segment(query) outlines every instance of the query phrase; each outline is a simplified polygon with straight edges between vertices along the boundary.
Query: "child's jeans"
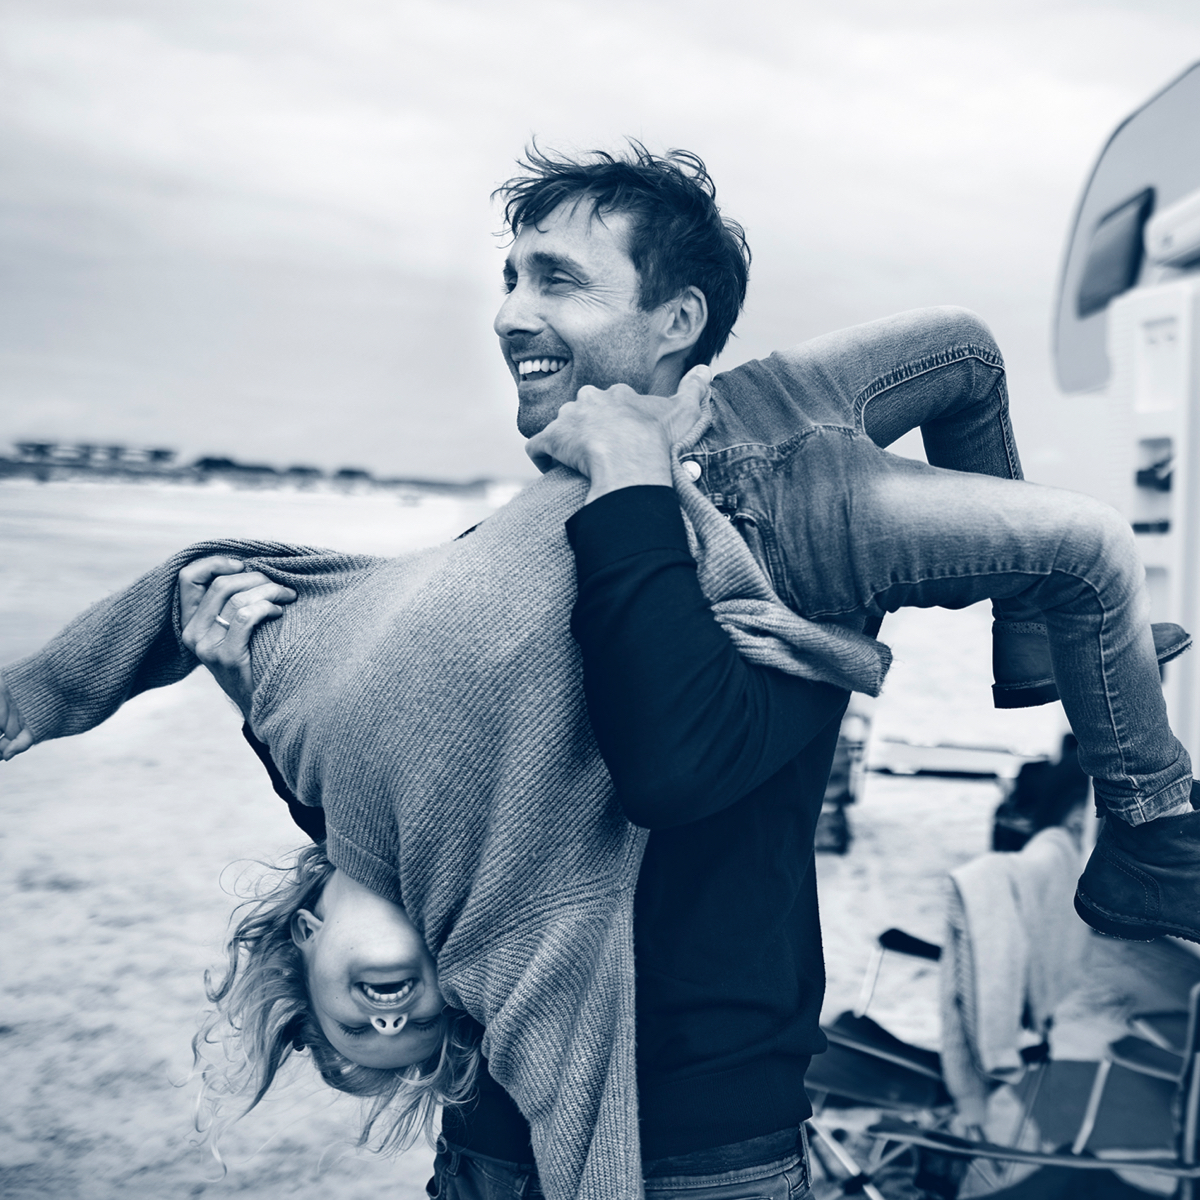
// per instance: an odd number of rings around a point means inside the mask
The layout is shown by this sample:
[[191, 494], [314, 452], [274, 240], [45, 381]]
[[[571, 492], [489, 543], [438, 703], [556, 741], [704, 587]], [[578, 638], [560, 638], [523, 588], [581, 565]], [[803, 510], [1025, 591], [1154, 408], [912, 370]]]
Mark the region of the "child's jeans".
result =
[[[1130, 527], [1116, 512], [1089, 497], [1023, 482], [1008, 416], [1002, 360], [986, 328], [963, 310], [934, 308], [846, 330], [716, 377], [712, 427], [690, 454], [702, 467], [699, 485], [735, 521], [786, 603], [811, 619], [853, 623], [907, 606], [960, 608], [991, 597], [999, 620], [1046, 621], [1057, 688], [1080, 746], [1080, 764], [1094, 778], [1097, 800], [1132, 824], [1152, 819], [1191, 795], [1191, 760], [1168, 726], [1150, 625], [1144, 575]], [[878, 447], [920, 424], [931, 466], [888, 454]]]

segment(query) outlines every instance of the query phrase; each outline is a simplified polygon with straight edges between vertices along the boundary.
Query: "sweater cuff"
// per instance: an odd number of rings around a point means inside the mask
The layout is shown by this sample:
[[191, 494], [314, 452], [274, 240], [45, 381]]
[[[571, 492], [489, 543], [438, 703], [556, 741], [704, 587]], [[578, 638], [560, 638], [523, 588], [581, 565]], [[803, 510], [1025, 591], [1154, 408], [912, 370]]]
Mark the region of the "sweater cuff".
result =
[[639, 485], [615, 490], [586, 505], [566, 521], [566, 532], [576, 560], [578, 578], [581, 582], [593, 574], [627, 557], [650, 551], [671, 550], [691, 556], [678, 498], [670, 486]]

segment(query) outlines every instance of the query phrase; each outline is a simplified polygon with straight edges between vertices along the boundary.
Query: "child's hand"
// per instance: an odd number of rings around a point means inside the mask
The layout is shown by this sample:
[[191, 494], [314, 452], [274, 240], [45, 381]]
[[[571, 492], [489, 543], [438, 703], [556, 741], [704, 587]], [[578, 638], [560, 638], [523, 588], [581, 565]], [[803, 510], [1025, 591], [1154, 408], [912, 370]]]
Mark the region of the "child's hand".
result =
[[26, 750], [33, 744], [32, 734], [26, 728], [16, 704], [3, 680], [0, 678], [0, 761], [7, 761]]
[[254, 628], [263, 621], [283, 615], [282, 605], [294, 602], [297, 594], [291, 589], [272, 582], [259, 572], [246, 572], [241, 561], [223, 556], [211, 556], [189, 564], [179, 572], [180, 605], [183, 642], [212, 673], [222, 688], [248, 720], [253, 690], [253, 678], [249, 644]]

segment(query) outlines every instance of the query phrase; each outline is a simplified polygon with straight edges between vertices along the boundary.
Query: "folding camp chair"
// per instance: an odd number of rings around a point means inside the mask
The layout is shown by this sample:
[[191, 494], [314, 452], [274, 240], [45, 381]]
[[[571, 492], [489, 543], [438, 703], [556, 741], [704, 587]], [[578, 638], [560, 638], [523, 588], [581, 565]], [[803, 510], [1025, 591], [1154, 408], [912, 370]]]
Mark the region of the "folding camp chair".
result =
[[1130, 1015], [1128, 1023], [1131, 1031], [1143, 1039], [1178, 1056], [1184, 1055], [1187, 1042], [1189, 1015], [1186, 998], [1192, 986], [1200, 980], [1200, 959], [1182, 943], [1163, 938], [1158, 942], [1139, 945], [1139, 963], [1145, 954], [1145, 969], [1140, 972], [1140, 979], [1145, 985], [1142, 1001], [1147, 1007]]
[[885, 955], [891, 952], [936, 962], [941, 956], [941, 948], [894, 928], [879, 935], [855, 1009], [841, 1013], [831, 1024], [822, 1027], [830, 1044], [826, 1053], [814, 1059], [806, 1076], [806, 1089], [818, 1109], [827, 1104], [852, 1104], [896, 1110], [937, 1110], [953, 1104], [943, 1082], [938, 1053], [901, 1041], [867, 1015]]
[[1176, 1195], [1183, 1200], [1194, 1200], [1194, 1181], [1200, 1177], [1197, 1152], [1197, 1132], [1200, 1116], [1200, 990], [1198, 983], [1190, 993], [1186, 1034], [1181, 1055], [1133, 1036], [1113, 1042], [1101, 1063], [1058, 1063], [1034, 1107], [1035, 1119], [1041, 1117], [1043, 1133], [1055, 1142], [1054, 1132], [1074, 1128], [1060, 1151], [1041, 1153], [957, 1137], [893, 1117], [885, 1117], [867, 1131], [879, 1141], [881, 1152], [889, 1153], [896, 1145], [921, 1146], [951, 1158], [1017, 1163], [1083, 1170], [1150, 1170], [1180, 1181]]
[[[806, 1076], [806, 1087], [815, 1110], [809, 1125], [819, 1150], [823, 1148], [848, 1175], [841, 1187], [873, 1196], [879, 1195], [871, 1180], [889, 1163], [909, 1150], [906, 1142], [888, 1146], [879, 1142], [867, 1163], [856, 1163], [822, 1120], [824, 1108], [851, 1105], [923, 1118], [918, 1128], [945, 1129], [954, 1114], [954, 1101], [944, 1083], [939, 1054], [899, 1040], [867, 1015], [888, 952], [937, 963], [943, 955], [940, 947], [894, 928], [879, 935], [854, 1009], [841, 1014], [823, 1029], [830, 1045], [825, 1053], [814, 1058]], [[1037, 1066], [1048, 1058], [1048, 1047], [1044, 1041], [1021, 1052], [1027, 1064]], [[1037, 1098], [1036, 1086], [1024, 1095], [1026, 1110]]]
[[1139, 1013], [1130, 1018], [1129, 1025], [1135, 1034], [1143, 1040], [1177, 1056], [1182, 1056], [1185, 1052], [1190, 1014], [1186, 1011], [1173, 1011]]
[[[815, 1105], [849, 1103], [889, 1109], [934, 1110], [953, 1107], [953, 1099], [944, 1084], [939, 1053], [900, 1040], [867, 1015], [887, 952], [938, 962], [942, 948], [893, 927], [879, 935], [854, 1009], [841, 1013], [833, 1022], [822, 1027], [829, 1043], [829, 1051], [815, 1059], [806, 1077], [806, 1087]], [[1020, 1051], [1024, 1063], [1035, 1066], [1047, 1060], [1048, 1048], [1044, 1034], [1041, 1041]]]
[[820, 1117], [826, 1106], [857, 1106], [947, 1119], [952, 1112], [952, 1100], [943, 1083], [939, 1055], [898, 1039], [867, 1015], [887, 951], [936, 962], [941, 954], [940, 947], [891, 928], [879, 936], [854, 1010], [841, 1013], [831, 1024], [822, 1027], [829, 1043], [826, 1052], [812, 1060], [804, 1082], [815, 1111], [808, 1124], [814, 1147], [823, 1160], [832, 1159], [844, 1173], [843, 1190], [863, 1193], [870, 1200], [884, 1200], [871, 1179], [888, 1163], [908, 1151], [907, 1145], [890, 1152], [883, 1145], [867, 1164], [858, 1164]]

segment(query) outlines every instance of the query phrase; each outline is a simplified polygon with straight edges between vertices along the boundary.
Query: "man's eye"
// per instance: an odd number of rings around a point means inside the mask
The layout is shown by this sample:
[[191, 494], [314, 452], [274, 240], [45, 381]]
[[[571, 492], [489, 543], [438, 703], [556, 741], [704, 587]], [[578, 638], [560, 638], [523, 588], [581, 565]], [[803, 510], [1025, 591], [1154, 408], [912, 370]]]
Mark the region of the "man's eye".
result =
[[555, 274], [547, 278], [547, 283], [552, 286], [569, 286], [575, 284], [576, 281], [569, 276]]

